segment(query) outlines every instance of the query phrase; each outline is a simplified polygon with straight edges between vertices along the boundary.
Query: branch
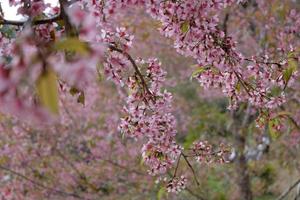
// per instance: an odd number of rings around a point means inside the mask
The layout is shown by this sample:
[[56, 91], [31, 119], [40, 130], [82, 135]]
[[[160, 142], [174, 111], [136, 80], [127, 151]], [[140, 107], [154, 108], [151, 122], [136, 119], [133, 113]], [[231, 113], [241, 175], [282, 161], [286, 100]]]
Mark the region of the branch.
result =
[[272, 65], [277, 65], [280, 69], [282, 66], [283, 65], [277, 62], [267, 62], [254, 60], [249, 58], [245, 58], [244, 60], [251, 62], [260, 63], [258, 64]]
[[188, 160], [186, 155], [182, 153], [181, 154], [189, 167], [191, 169], [194, 176], [195, 181], [199, 187], [200, 184], [197, 178], [196, 173], [190, 162]]
[[247, 86], [244, 81], [235, 70], [234, 72], [235, 76], [237, 77], [239, 82], [240, 82], [247, 93], [250, 97], [252, 96], [250, 92], [248, 87]]
[[[140, 80], [142, 83], [142, 84], [146, 90], [147, 93], [151, 96], [153, 95], [151, 91], [150, 91], [144, 78], [136, 63], [135, 64], [135, 60], [126, 52], [121, 49], [117, 48], [116, 46], [110, 45], [109, 46], [110, 50], [119, 52], [120, 53], [127, 57], [127, 58], [131, 63], [136, 73], [140, 79]], [[152, 97], [151, 99], [153, 100]]]
[[298, 130], [300, 130], [300, 127], [295, 119], [291, 116], [287, 116], [288, 118], [296, 128]]
[[0, 164], [0, 169], [6, 171], [23, 179], [27, 181], [32, 183], [33, 184], [38, 187], [43, 188], [50, 191], [66, 196], [71, 196], [78, 199], [86, 199], [74, 193], [71, 193], [60, 190], [46, 186], [41, 183], [29, 178], [22, 174], [18, 172], [12, 170], [8, 168], [1, 165]]
[[[56, 148], [57, 149], [55, 149], [57, 153], [62, 160], [67, 162], [67, 163], [76, 173], [80, 181], [84, 181], [82, 182], [92, 190], [96, 192], [100, 191], [99, 190], [99, 188], [89, 181], [85, 174], [80, 171], [79, 170], [75, 165]], [[78, 184], [82, 186], [81, 182], [76, 181], [77, 183]]]
[[139, 171], [134, 169], [130, 169], [125, 166], [111, 160], [102, 158], [100, 157], [99, 159], [110, 164], [126, 171], [130, 173], [135, 173], [137, 175], [143, 176], [147, 176], [147, 174], [145, 174]]
[[176, 176], [179, 165], [182, 154], [180, 154], [178, 158], [175, 170], [174, 175], [173, 173], [173, 178], [172, 178], [173, 180]]
[[203, 197], [193, 192], [191, 189], [187, 188], [185, 190], [191, 195], [195, 197], [199, 200], [205, 200]]
[[[57, 16], [45, 19], [37, 20], [32, 22], [33, 25], [36, 25], [47, 24], [55, 22], [61, 19], [62, 19], [61, 15], [57, 15]], [[26, 21], [18, 21], [10, 20], [6, 20], [0, 17], [0, 25], [10, 25], [19, 26], [23, 26], [27, 23], [27, 19]]]
[[225, 35], [225, 39], [227, 37], [228, 27], [228, 23], [230, 15], [228, 12], [225, 14], [224, 20], [222, 26], [223, 31]]
[[283, 192], [276, 200], [282, 200], [288, 195], [291, 190], [295, 188], [299, 183], [300, 185], [300, 177], [298, 180]]
[[[4, 16], [4, 13], [0, 2], [0, 15], [3, 16]], [[1, 19], [1, 18], [0, 17], [0, 19]]]
[[66, 11], [69, 6], [70, 6], [66, 0], [59, 0], [60, 8], [60, 14], [61, 18], [64, 22], [66, 35], [69, 37], [77, 37], [78, 39], [78, 31], [77, 33], [76, 28], [71, 24], [68, 14], [67, 16], [67, 11]]

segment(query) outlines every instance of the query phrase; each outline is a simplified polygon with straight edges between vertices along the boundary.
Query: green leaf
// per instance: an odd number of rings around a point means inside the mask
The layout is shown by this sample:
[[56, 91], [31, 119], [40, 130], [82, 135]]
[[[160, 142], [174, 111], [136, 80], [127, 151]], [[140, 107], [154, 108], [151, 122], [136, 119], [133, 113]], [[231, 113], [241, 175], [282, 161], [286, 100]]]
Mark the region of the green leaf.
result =
[[282, 90], [280, 87], [275, 87], [271, 88], [270, 92], [271, 96], [279, 96], [281, 94]]
[[279, 125], [280, 122], [278, 118], [274, 118], [270, 120], [268, 124], [269, 132], [272, 139], [274, 140], [278, 138], [280, 134], [278, 130], [276, 130], [275, 126]]
[[84, 106], [85, 102], [85, 96], [84, 92], [81, 91], [79, 96], [78, 97], [77, 102], [83, 104]]
[[70, 37], [72, 38], [66, 38], [68, 39], [61, 40], [55, 43], [55, 49], [58, 50], [62, 50], [71, 52], [75, 52], [83, 55], [87, 55], [90, 50], [90, 49], [87, 43], [82, 41], [77, 38], [76, 38]]
[[57, 80], [56, 76], [54, 72], [50, 70], [48, 70], [41, 74], [36, 83], [37, 94], [40, 102], [43, 106], [53, 113], [58, 114], [59, 110], [58, 99], [58, 87]]
[[201, 66], [197, 65], [193, 65], [190, 67], [194, 67], [198, 68], [194, 71], [193, 72], [191, 76], [191, 80], [192, 79], [196, 77], [200, 74], [207, 70], [211, 70], [212, 73], [217, 74], [219, 73], [218, 69], [211, 65]]
[[242, 85], [240, 81], [238, 81], [235, 87], [238, 92], [242, 91], [241, 90]]
[[158, 200], [162, 200], [162, 198], [166, 195], [166, 191], [165, 187], [161, 187], [158, 192], [157, 194], [157, 198]]
[[283, 71], [283, 78], [285, 82], [285, 87], [286, 87], [290, 79], [293, 74], [297, 69], [297, 61], [293, 58], [289, 58], [288, 61], [288, 68]]
[[79, 93], [80, 93], [80, 89], [79, 91], [76, 87], [72, 87], [69, 92], [71, 92], [69, 93], [73, 96]]
[[60, 26], [58, 27], [63, 27], [64, 25], [64, 20], [62, 18], [61, 20], [57, 20], [56, 23]]
[[85, 102], [85, 96], [84, 92], [80, 90], [75, 87], [72, 87], [69, 92], [71, 92], [69, 93], [73, 96], [79, 94], [78, 99], [77, 97], [77, 102], [83, 104], [84, 106]]
[[189, 21], [185, 21], [185, 22], [181, 24], [181, 30], [183, 33], [187, 33], [189, 29], [190, 26]]
[[193, 72], [191, 76], [191, 80], [192, 79], [196, 77], [207, 69], [203, 68], [205, 67], [201, 67], [199, 68], [194, 71]]
[[14, 29], [9, 26], [2, 26], [4, 25], [0, 26], [0, 33], [2, 33], [5, 37], [10, 38], [14, 38], [16, 37], [16, 33], [15, 29]]
[[[141, 156], [139, 164], [141, 166], [143, 166], [145, 161]], [[124, 134], [123, 133], [123, 135], [124, 135]]]

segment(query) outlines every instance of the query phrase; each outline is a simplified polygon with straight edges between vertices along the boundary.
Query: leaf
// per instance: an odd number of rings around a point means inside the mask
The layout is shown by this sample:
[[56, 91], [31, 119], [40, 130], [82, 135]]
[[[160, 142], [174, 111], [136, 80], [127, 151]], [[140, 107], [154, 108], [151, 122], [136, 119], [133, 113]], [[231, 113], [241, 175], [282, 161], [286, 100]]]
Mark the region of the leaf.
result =
[[189, 29], [190, 26], [189, 21], [186, 21], [180, 25], [182, 26], [180, 27], [182, 32], [185, 33], [187, 33]]
[[84, 92], [81, 91], [79, 96], [78, 97], [77, 102], [83, 104], [84, 106], [85, 102], [85, 96]]
[[61, 20], [57, 20], [56, 23], [57, 23], [59, 27], [63, 27], [64, 25], [64, 20], [62, 18]]
[[242, 85], [240, 81], [238, 81], [235, 87], [238, 92], [242, 91], [241, 90]]
[[79, 93], [80, 92], [76, 87], [72, 87], [69, 92], [71, 92], [69, 93], [73, 96]]
[[88, 44], [82, 41], [77, 38], [70, 37], [72, 38], [66, 38], [68, 39], [61, 40], [55, 43], [55, 49], [58, 50], [62, 50], [71, 52], [75, 52], [84, 55], [89, 54], [87, 53], [91, 50], [90, 49], [88, 45]]
[[200, 74], [206, 70], [206, 68], [202, 67], [200, 67], [194, 71], [193, 72], [190, 78], [191, 80], [196, 77]]
[[4, 155], [0, 157], [0, 165], [6, 165], [9, 160], [9, 157], [8, 157]]
[[268, 124], [269, 132], [272, 139], [274, 140], [278, 138], [280, 134], [278, 130], [277, 131], [276, 126], [278, 126], [280, 122], [279, 121], [277, 118], [274, 118], [270, 120]]
[[55, 32], [53, 29], [50, 33], [50, 36], [53, 41], [57, 40], [56, 39]]
[[290, 79], [293, 74], [297, 69], [297, 63], [295, 59], [293, 58], [289, 58], [288, 61], [288, 68], [283, 71], [283, 78], [285, 82], [285, 89], [286, 87], [287, 86]]
[[192, 73], [192, 77], [194, 77], [200, 74], [206, 70], [206, 69], [202, 67], [200, 68], [199, 68]]
[[5, 37], [10, 38], [14, 38], [16, 37], [16, 33], [15, 29], [12, 29], [12, 28], [8, 26], [2, 26], [4, 25], [0, 26], [0, 33], [2, 33]]
[[36, 83], [37, 94], [40, 102], [43, 106], [53, 113], [58, 114], [59, 110], [58, 99], [58, 88], [57, 79], [55, 74], [52, 70], [48, 70], [41, 74]]
[[158, 200], [162, 200], [162, 198], [166, 195], [166, 191], [165, 187], [161, 187], [158, 192], [157, 194], [157, 198]]
[[77, 102], [83, 104], [84, 106], [85, 102], [85, 96], [84, 92], [80, 90], [75, 87], [72, 87], [69, 92], [71, 92], [69, 93], [73, 96], [77, 94], [79, 94], [78, 99], [77, 97]]
[[142, 156], [140, 159], [139, 165], [142, 166], [143, 166], [145, 161]]
[[271, 88], [270, 92], [271, 96], [279, 96], [281, 94], [282, 90], [280, 87], [275, 87]]

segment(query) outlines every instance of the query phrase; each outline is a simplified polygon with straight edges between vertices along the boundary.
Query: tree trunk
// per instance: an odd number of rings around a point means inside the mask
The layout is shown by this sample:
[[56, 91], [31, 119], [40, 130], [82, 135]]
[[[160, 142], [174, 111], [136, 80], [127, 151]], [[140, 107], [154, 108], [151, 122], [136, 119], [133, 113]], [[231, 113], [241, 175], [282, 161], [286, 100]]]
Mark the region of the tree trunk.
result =
[[236, 138], [236, 144], [238, 148], [238, 152], [239, 152], [236, 162], [236, 168], [238, 176], [237, 181], [239, 186], [240, 198], [242, 200], [252, 200], [253, 198], [252, 194], [251, 187], [250, 179], [248, 170], [246, 157], [245, 157], [244, 153], [245, 145], [245, 136], [239, 134]]
[[252, 200], [253, 198], [251, 187], [250, 179], [245, 152], [248, 126], [251, 120], [250, 113], [250, 105], [247, 105], [245, 109], [241, 108], [238, 112], [232, 112], [234, 121], [233, 128], [233, 132], [235, 140], [235, 144], [237, 156], [235, 160], [235, 164], [237, 175], [237, 183], [239, 187], [240, 200]]

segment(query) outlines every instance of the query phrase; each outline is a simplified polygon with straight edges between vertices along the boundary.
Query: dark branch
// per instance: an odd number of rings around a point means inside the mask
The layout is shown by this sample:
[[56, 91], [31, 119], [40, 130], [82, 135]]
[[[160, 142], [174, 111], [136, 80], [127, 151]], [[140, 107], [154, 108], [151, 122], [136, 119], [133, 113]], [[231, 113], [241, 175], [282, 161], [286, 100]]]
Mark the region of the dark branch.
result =
[[0, 169], [6, 171], [27, 181], [30, 182], [36, 186], [56, 193], [65, 196], [71, 196], [78, 199], [86, 199], [74, 193], [71, 193], [60, 190], [43, 185], [43, 184], [36, 181], [27, 177], [24, 175], [18, 172], [12, 170], [4, 166], [0, 165]]
[[288, 188], [287, 187], [286, 191], [285, 191], [275, 200], [283, 200], [289, 193], [291, 191], [299, 184], [300, 184], [300, 177], [297, 181]]
[[277, 62], [270, 62], [256, 61], [252, 60], [254, 59], [245, 58], [244, 60], [251, 62], [256, 62], [260, 64], [271, 65], [277, 65], [280, 69], [282, 66], [283, 65]]
[[222, 26], [223, 31], [225, 35], [225, 39], [227, 37], [228, 27], [227, 27], [229, 19], [229, 15], [230, 16], [228, 12], [225, 14], [224, 20]]
[[179, 165], [182, 154], [180, 154], [178, 158], [175, 170], [172, 180], [173, 179], [176, 177]]
[[199, 200], [205, 200], [203, 197], [197, 194], [190, 189], [188, 188], [186, 188], [186, 191], [191, 195], [195, 197]]
[[198, 181], [196, 173], [193, 167], [187, 158], [187, 156], [186, 155], [182, 153], [181, 155], [182, 155], [187, 164], [191, 170], [194, 176], [195, 181], [198, 186], [200, 185], [199, 181]]
[[[61, 19], [61, 15], [57, 15], [57, 16], [50, 18], [38, 20], [32, 22], [33, 25], [36, 25], [47, 24], [55, 22]], [[19, 21], [9, 20], [1, 19], [1, 16], [0, 19], [0, 24], [3, 25], [10, 25], [19, 26], [23, 26], [27, 23], [27, 19], [26, 21]]]
[[151, 91], [150, 91], [144, 78], [140, 70], [139, 69], [139, 68], [135, 62], [135, 61], [128, 53], [123, 51], [123, 50], [116, 47], [117, 46], [109, 45], [110, 50], [119, 52], [120, 53], [127, 57], [127, 58], [131, 63], [136, 73], [140, 79], [140, 80], [142, 83], [142, 84], [146, 90], [147, 93], [151, 96], [153, 95]]

